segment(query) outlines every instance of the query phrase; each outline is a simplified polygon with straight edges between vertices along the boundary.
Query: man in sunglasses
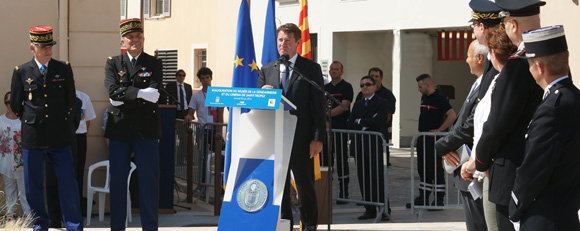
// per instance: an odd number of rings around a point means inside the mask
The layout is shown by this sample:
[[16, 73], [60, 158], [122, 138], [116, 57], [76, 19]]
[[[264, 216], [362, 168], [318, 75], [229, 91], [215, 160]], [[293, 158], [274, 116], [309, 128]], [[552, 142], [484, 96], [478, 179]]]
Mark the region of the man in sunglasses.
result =
[[168, 104], [177, 105], [177, 109], [176, 118], [183, 119], [187, 115], [188, 111], [188, 106], [192, 96], [192, 86], [189, 84], [184, 82], [186, 75], [185, 71], [182, 69], [178, 69], [175, 75], [177, 81], [168, 83], [165, 87], [165, 93], [170, 96], [164, 96], [159, 99], [164, 101], [159, 103], [162, 104], [169, 102]]
[[[369, 202], [377, 202], [384, 203], [385, 199], [384, 194], [384, 182], [382, 141], [365, 135], [356, 135], [351, 144], [351, 153], [355, 154], [359, 184], [363, 200]], [[363, 76], [360, 83], [362, 98], [356, 101], [351, 112], [348, 123], [349, 129], [353, 130], [374, 131], [384, 133], [388, 126], [385, 122], [389, 115], [389, 108], [388, 101], [376, 95], [375, 80], [369, 76]], [[372, 205], [365, 205], [365, 212], [357, 218], [360, 220], [373, 219], [377, 216], [376, 206]], [[381, 220], [385, 221], [390, 219], [386, 216], [387, 210], [386, 213], [381, 214]]]

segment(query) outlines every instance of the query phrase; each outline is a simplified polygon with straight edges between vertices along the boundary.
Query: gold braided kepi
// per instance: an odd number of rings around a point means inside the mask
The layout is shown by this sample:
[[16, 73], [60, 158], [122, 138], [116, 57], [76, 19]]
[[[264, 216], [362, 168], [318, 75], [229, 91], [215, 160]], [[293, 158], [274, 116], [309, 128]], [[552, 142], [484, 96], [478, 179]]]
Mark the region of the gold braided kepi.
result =
[[31, 43], [36, 45], [43, 46], [52, 46], [56, 44], [56, 41], [53, 40], [53, 28], [49, 26], [39, 25], [41, 26], [35, 26], [30, 28], [29, 33], [29, 35]]
[[134, 18], [130, 19], [124, 20], [120, 22], [120, 30], [121, 36], [124, 36], [129, 33], [134, 32], [143, 32], [142, 24], [140, 19], [136, 18]]

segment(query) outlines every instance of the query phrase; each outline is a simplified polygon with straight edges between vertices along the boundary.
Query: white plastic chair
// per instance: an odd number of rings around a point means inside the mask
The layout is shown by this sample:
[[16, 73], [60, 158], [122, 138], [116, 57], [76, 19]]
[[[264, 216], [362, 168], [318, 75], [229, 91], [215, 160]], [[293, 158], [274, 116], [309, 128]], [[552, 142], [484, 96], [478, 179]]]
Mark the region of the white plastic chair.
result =
[[[105, 193], [110, 193], [109, 177], [110, 179], [109, 166], [109, 160], [104, 160], [91, 165], [88, 172], [87, 195], [87, 213], [86, 226], [90, 226], [92, 208], [93, 194], [97, 191], [99, 194], [99, 221], [104, 221], [105, 197]], [[92, 175], [93, 171], [100, 167], [106, 167], [106, 176], [105, 185], [101, 187], [95, 186], [92, 185]], [[131, 161], [131, 168], [128, 176], [127, 185], [127, 210], [126, 227], [128, 222], [132, 222], [131, 205], [129, 190], [129, 186], [132, 173], [136, 169], [136, 165]]]

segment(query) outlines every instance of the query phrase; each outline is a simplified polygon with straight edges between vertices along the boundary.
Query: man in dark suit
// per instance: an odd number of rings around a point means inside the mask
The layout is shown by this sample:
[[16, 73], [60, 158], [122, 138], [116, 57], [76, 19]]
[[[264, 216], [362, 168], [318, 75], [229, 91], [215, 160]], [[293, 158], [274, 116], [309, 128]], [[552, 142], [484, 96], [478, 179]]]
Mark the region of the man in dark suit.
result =
[[511, 200], [509, 209], [511, 222], [521, 222], [521, 230], [580, 230], [580, 223], [578, 217], [580, 206], [580, 156], [578, 152], [580, 148], [580, 93], [568, 75], [569, 70], [568, 59], [569, 55], [565, 38], [563, 26], [552, 26], [524, 32], [523, 38], [527, 51], [527, 57], [531, 72], [538, 85], [544, 89], [543, 101], [537, 108], [529, 125], [526, 136], [525, 156], [521, 165], [516, 171], [515, 183], [511, 195]]
[[127, 179], [130, 167], [131, 154], [134, 153], [138, 174], [139, 207], [143, 230], [158, 230], [158, 158], [158, 144], [161, 134], [160, 112], [157, 103], [159, 96], [158, 89], [161, 85], [162, 79], [162, 61], [158, 58], [151, 56], [143, 51], [143, 31], [140, 19], [128, 19], [120, 22], [120, 30], [122, 38], [122, 44], [127, 48], [127, 52], [121, 55], [107, 58], [105, 70], [105, 83], [111, 103], [108, 108], [109, 113], [104, 137], [109, 138], [110, 177], [111, 217], [111, 230], [124, 230], [125, 226], [127, 198]]
[[[391, 137], [390, 129], [392, 125], [392, 116], [394, 115], [396, 108], [396, 99], [391, 90], [382, 85], [383, 77], [383, 70], [377, 67], [373, 67], [368, 70], [368, 75], [374, 79], [376, 83], [376, 89], [375, 94], [383, 99], [387, 100], [388, 104], [389, 114], [386, 120], [387, 128], [383, 134], [385, 139], [388, 141]], [[391, 167], [390, 158], [390, 153], [388, 145], [386, 148], [387, 156], [387, 165]], [[355, 102], [362, 98], [362, 91], [356, 96]]]
[[321, 92], [293, 71], [292, 67], [322, 87], [323, 85], [322, 73], [320, 65], [297, 54], [297, 48], [301, 38], [301, 31], [295, 24], [290, 23], [280, 26], [277, 30], [277, 45], [280, 55], [288, 54], [290, 58], [289, 62], [280, 64], [273, 62], [267, 64], [260, 69], [258, 84], [258, 88], [282, 88], [284, 96], [296, 106], [297, 110], [290, 111], [291, 114], [296, 115], [298, 120], [291, 152], [290, 164], [284, 191], [281, 212], [281, 218], [291, 220], [290, 226], [293, 226], [290, 192], [290, 168], [293, 172], [300, 202], [300, 217], [304, 230], [316, 230], [318, 215], [316, 197], [314, 189], [314, 163], [313, 158], [320, 153], [326, 132], [326, 122], [324, 114], [324, 98]]
[[[455, 151], [463, 145], [467, 145], [471, 149], [473, 145], [474, 128], [473, 113], [477, 104], [477, 97], [480, 90], [481, 82], [484, 71], [484, 66], [488, 52], [486, 47], [478, 42], [478, 40], [474, 40], [469, 46], [466, 61], [470, 68], [471, 73], [477, 77], [455, 121], [448, 134], [437, 141], [435, 146], [438, 154], [449, 164], [456, 167], [460, 165], [460, 158]], [[483, 211], [483, 204], [482, 199], [474, 200], [468, 190], [468, 186], [472, 181], [463, 180], [460, 173], [461, 168], [457, 168], [453, 173], [455, 186], [461, 193], [462, 198], [467, 230], [472, 231], [486, 231], [487, 227]]]
[[165, 87], [166, 92], [170, 95], [169, 98], [162, 96], [160, 100], [165, 100], [159, 104], [163, 104], [167, 99], [170, 105], [177, 105], [177, 111], [176, 118], [184, 119], [188, 112], [188, 106], [192, 96], [192, 86], [189, 84], [184, 82], [186, 75], [185, 70], [179, 69], [176, 73], [176, 82], [172, 82], [168, 83]]
[[[367, 136], [360, 135], [356, 135], [351, 144], [351, 153], [355, 154], [357, 166], [357, 174], [359, 181], [360, 190], [364, 201], [384, 203], [385, 199], [384, 194], [384, 178], [383, 151], [382, 140]], [[375, 80], [369, 76], [364, 76], [360, 82], [362, 97], [354, 105], [348, 123], [349, 129], [355, 130], [374, 131], [384, 133], [388, 126], [385, 122], [389, 114], [389, 102], [375, 94], [376, 87]], [[357, 218], [360, 220], [371, 219], [377, 217], [376, 205], [365, 205], [365, 212]], [[389, 220], [384, 212], [381, 216], [381, 220]]]
[[20, 66], [16, 67], [13, 73], [11, 89], [11, 108], [22, 121], [22, 141], [24, 164], [24, 173], [27, 198], [34, 217], [34, 230], [49, 230], [49, 219], [45, 208], [44, 173], [44, 167], [45, 159], [50, 159], [52, 163], [59, 182], [59, 194], [67, 230], [83, 230], [78, 190], [75, 175], [73, 157], [71, 151], [72, 138], [74, 131], [68, 120], [76, 99], [75, 92], [73, 73], [69, 63], [52, 59], [52, 47], [57, 43], [53, 41], [53, 31], [51, 26], [35, 26], [30, 29], [30, 50], [34, 56], [32, 60]]

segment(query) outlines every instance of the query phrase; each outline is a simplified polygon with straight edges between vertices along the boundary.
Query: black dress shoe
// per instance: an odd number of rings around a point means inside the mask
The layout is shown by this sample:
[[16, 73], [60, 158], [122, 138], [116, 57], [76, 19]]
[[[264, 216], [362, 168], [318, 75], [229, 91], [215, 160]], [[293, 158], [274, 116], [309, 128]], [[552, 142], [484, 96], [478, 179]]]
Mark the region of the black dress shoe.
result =
[[389, 216], [388, 218], [385, 214], [382, 214], [381, 219], [381, 221], [390, 221], [391, 220]]
[[372, 219], [376, 218], [376, 214], [374, 214], [369, 212], [365, 212], [360, 216], [356, 218], [359, 220], [363, 220]]

